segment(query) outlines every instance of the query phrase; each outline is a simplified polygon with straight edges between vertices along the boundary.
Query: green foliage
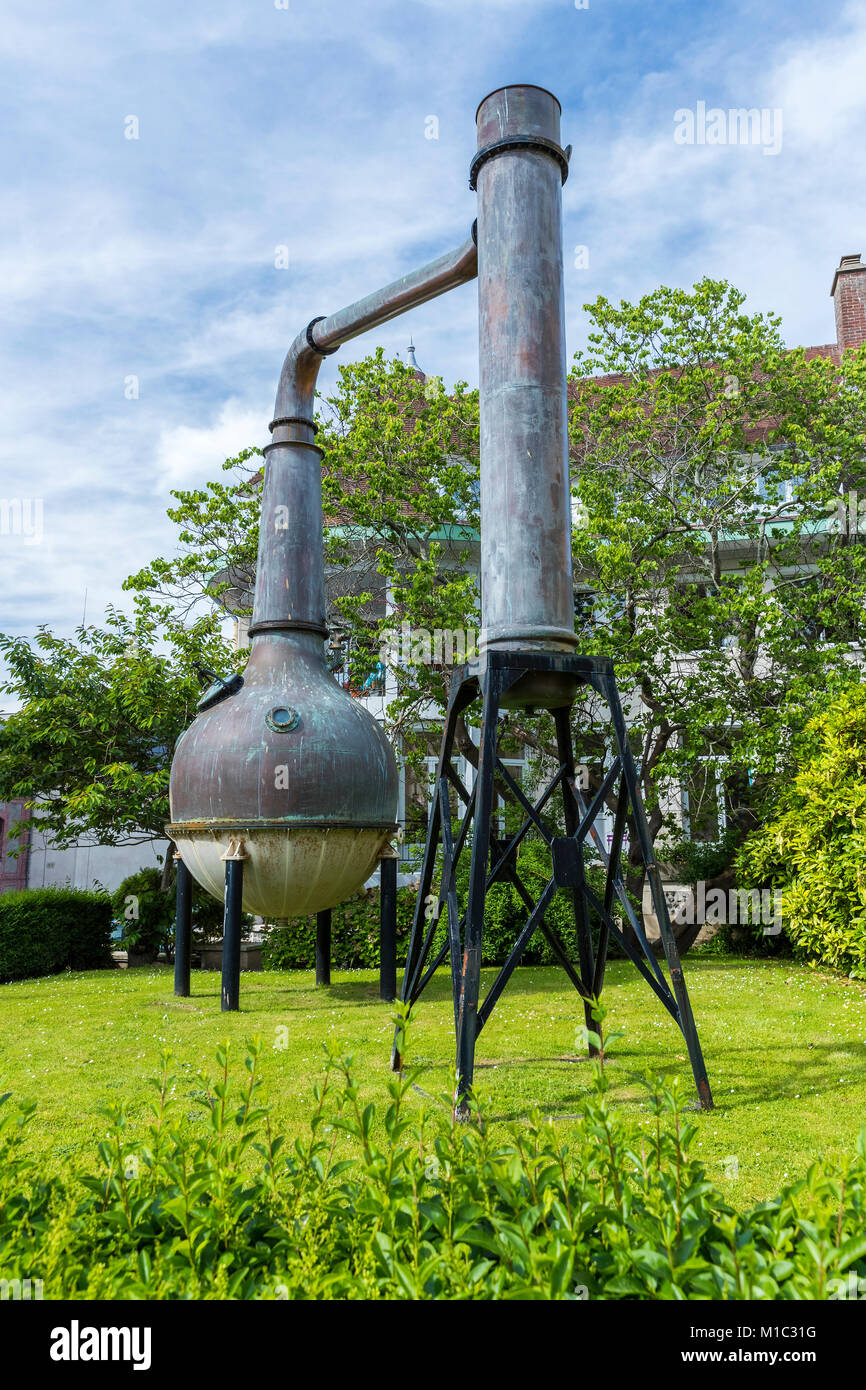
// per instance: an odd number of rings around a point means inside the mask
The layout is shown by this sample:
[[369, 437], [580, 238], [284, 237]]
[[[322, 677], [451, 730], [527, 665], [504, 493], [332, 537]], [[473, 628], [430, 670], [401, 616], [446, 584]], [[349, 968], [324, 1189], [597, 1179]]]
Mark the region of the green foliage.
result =
[[[155, 960], [161, 950], [173, 950], [176, 906], [175, 880], [173, 876], [168, 892], [162, 889], [162, 872], [155, 868], [146, 868], [126, 878], [111, 897], [115, 916], [124, 923], [123, 946]], [[191, 921], [194, 945], [223, 936], [224, 905], [193, 880]], [[241, 918], [241, 937], [248, 936], [253, 920], [252, 914], [244, 913]]]
[[[630, 718], [653, 838], [665, 828], [661, 805], [688, 785], [692, 830], [715, 819], [716, 770], [723, 785], [729, 825], [743, 832], [772, 800], [790, 775], [792, 740], [830, 692], [857, 678], [850, 657], [866, 636], [866, 550], [861, 537], [836, 532], [827, 524], [842, 490], [864, 488], [866, 348], [846, 356], [842, 365], [786, 350], [777, 317], [743, 313], [743, 295], [724, 282], [704, 280], [687, 292], [663, 287], [633, 304], [598, 300], [590, 306], [590, 348], [576, 357], [571, 379], [573, 456], [578, 523], [574, 532], [575, 582], [594, 596], [584, 609], [580, 650], [613, 658], [621, 688], [639, 696]], [[595, 757], [610, 735], [595, 700], [587, 698], [575, 708], [578, 747]]]
[[709, 941], [699, 947], [700, 952], [709, 956], [776, 959], [790, 959], [793, 954], [790, 941], [783, 930], [778, 934], [764, 933], [758, 924], [742, 923], [722, 923]]
[[[478, 587], [468, 565], [479, 534], [478, 478], [479, 456], [478, 394], [459, 382], [446, 393], [440, 381], [423, 381], [398, 358], [387, 363], [380, 348], [367, 359], [340, 367], [335, 395], [326, 400], [318, 442], [324, 447], [323, 484], [327, 559], [347, 582], [332, 584], [331, 600], [354, 678], [359, 683], [391, 633], [403, 624], [428, 631], [478, 628]], [[441, 662], [403, 664], [402, 657], [389, 660], [397, 689], [387, 714], [392, 727], [404, 736], [410, 751], [418, 741], [413, 732], [419, 714], [430, 699], [442, 707], [448, 696], [450, 670]], [[387, 612], [384, 601], [386, 584], [391, 587]]]
[[111, 965], [111, 901], [105, 894], [73, 889], [47, 888], [12, 892], [0, 895], [0, 982], [53, 974], [65, 969], [86, 970]]
[[169, 944], [174, 926], [174, 896], [162, 889], [162, 872], [155, 868], [145, 868], [126, 878], [112, 895], [112, 906], [116, 917], [123, 922], [122, 946], [135, 952], [151, 954], [155, 960], [157, 953]]
[[844, 1171], [819, 1161], [803, 1178], [743, 1215], [733, 1211], [690, 1151], [695, 1132], [677, 1085], [647, 1079], [646, 1092], [654, 1129], [638, 1149], [628, 1136], [600, 1069], [570, 1145], [536, 1113], [507, 1137], [492, 1135], [474, 1098], [480, 1124], [454, 1124], [445, 1106], [419, 1110], [408, 1071], [391, 1080], [383, 1113], [364, 1103], [351, 1056], [328, 1055], [323, 1082], [316, 1087], [308, 1134], [290, 1146], [273, 1129], [258, 1073], [262, 1043], [253, 1039], [237, 1080], [226, 1043], [216, 1050], [217, 1077], [201, 1077], [196, 1098], [205, 1120], [197, 1133], [189, 1128], [167, 1051], [152, 1085], [150, 1124], [144, 1138], [132, 1137], [125, 1101], [106, 1108], [97, 1159], [78, 1177], [46, 1177], [23, 1143], [35, 1107], [0, 1097], [0, 1242], [6, 1279], [25, 1278], [38, 1269], [49, 1299], [555, 1299], [802, 1300], [841, 1296], [850, 1274], [866, 1274], [866, 1141]]
[[220, 634], [215, 614], [186, 627], [170, 614], [139, 598], [133, 617], [109, 608], [104, 628], [80, 627], [73, 639], [58, 637], [41, 627], [33, 641], [0, 634], [0, 648], [9, 669], [1, 690], [22, 702], [0, 727], [0, 799], [26, 798], [31, 808], [30, 826], [47, 832], [58, 849], [83, 843], [106, 845], [146, 843], [164, 839], [164, 825], [169, 819], [169, 770], [176, 740], [192, 720], [200, 690], [193, 663], [200, 662], [225, 672], [235, 659]]
[[[332, 917], [332, 961], [337, 968], [377, 968], [379, 963], [380, 906], [378, 888], [361, 892], [334, 909]], [[513, 885], [500, 882], [493, 885], [487, 894], [482, 959], [484, 965], [501, 964], [507, 957], [529, 913]], [[263, 948], [263, 965], [276, 969], [309, 969], [315, 962], [316, 917], [309, 916], [270, 930]], [[551, 876], [550, 855], [547, 848], [527, 837], [519, 849], [518, 869], [530, 892], [539, 897]], [[578, 960], [578, 945], [571, 897], [561, 891], [554, 896], [545, 919], [555, 929], [572, 960]], [[397, 891], [397, 939], [398, 963], [404, 964], [417, 898], [417, 890], [407, 886]], [[557, 960], [546, 938], [537, 929], [522, 958], [524, 964], [554, 964]], [[458, 868], [458, 900], [464, 905], [468, 888], [470, 845], [466, 846]], [[587, 878], [600, 896], [604, 894], [604, 874], [599, 864], [588, 863]], [[447, 931], [445, 911], [439, 917], [433, 939], [433, 952], [445, 943]], [[428, 906], [427, 921], [435, 907], [435, 894]], [[438, 896], [438, 877], [433, 886]], [[619, 954], [614, 945], [609, 954]]]
[[744, 880], [769, 884], [782, 890], [784, 927], [796, 957], [820, 963], [866, 980], [866, 685], [858, 684], [845, 691], [811, 721], [798, 743], [797, 771], [782, 791], [773, 817], [744, 843], [737, 866]]
[[665, 859], [671, 866], [677, 876], [687, 883], [694, 884], [711, 880], [720, 874], [733, 862], [741, 837], [737, 826], [728, 826], [717, 840], [709, 841], [694, 841], [686, 839], [679, 839], [669, 845], [665, 852]]
[[[379, 964], [380, 912], [378, 889], [361, 891], [334, 909], [332, 915], [331, 954], [335, 969], [377, 968]], [[271, 928], [265, 939], [262, 950], [263, 967], [270, 969], [310, 969], [315, 965], [316, 916], [293, 919], [285, 925]], [[404, 962], [417, 895], [413, 888], [399, 888], [397, 895], [397, 943], [398, 961]]]

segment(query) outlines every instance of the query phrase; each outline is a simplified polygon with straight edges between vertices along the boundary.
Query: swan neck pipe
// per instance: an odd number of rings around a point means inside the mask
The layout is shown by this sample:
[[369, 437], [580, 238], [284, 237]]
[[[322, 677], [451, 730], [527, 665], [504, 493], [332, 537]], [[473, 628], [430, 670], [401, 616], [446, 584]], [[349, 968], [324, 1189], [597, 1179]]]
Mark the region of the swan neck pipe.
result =
[[265, 465], [251, 638], [279, 631], [306, 633], [323, 639], [327, 636], [322, 535], [321, 452], [315, 442], [314, 399], [321, 361], [347, 341], [478, 276], [476, 241], [471, 236], [463, 245], [330, 316], [314, 320], [291, 344], [282, 369]]
[[312, 421], [316, 383], [322, 360], [349, 340], [463, 284], [472, 282], [478, 274], [477, 248], [471, 236], [461, 246], [329, 316], [315, 320], [295, 338], [284, 362], [277, 394], [272, 432], [275, 442], [291, 437], [293, 423]]

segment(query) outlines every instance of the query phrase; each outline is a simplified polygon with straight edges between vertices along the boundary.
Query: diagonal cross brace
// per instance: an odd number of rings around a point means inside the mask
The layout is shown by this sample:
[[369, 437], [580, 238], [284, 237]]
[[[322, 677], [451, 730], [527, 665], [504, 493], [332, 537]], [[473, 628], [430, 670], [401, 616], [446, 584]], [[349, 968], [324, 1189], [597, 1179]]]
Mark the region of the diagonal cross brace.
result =
[[[712, 1109], [712, 1097], [640, 795], [639, 784], [611, 663], [602, 659], [492, 650], [465, 668], [452, 689], [429, 821], [421, 883], [402, 994], [411, 1006], [450, 953], [452, 991], [456, 1000], [457, 1082], [455, 1115], [465, 1119], [472, 1088], [475, 1041], [491, 1015], [508, 979], [523, 957], [534, 932], [541, 931], [584, 1002], [602, 991], [609, 940], [614, 939], [679, 1027], [685, 1039], [702, 1107]], [[566, 707], [551, 709], [557, 728], [559, 767], [534, 805], [496, 754], [496, 728], [504, 692], [532, 671], [568, 673], [606, 700], [615, 731], [616, 755], [595, 794], [585, 800], [576, 782], [571, 726]], [[528, 914], [483, 1003], [479, 997], [485, 903], [488, 890], [497, 880], [512, 884]], [[671, 982], [664, 975], [627, 893], [620, 859], [627, 819], [633, 827], [659, 920]], [[471, 793], [465, 788], [452, 763], [456, 714], [480, 697], [483, 701], [478, 769]], [[559, 840], [558, 869], [536, 901], [517, 871], [517, 850], [533, 828], [553, 854], [552, 841]], [[573, 901], [580, 960], [579, 974], [556, 933], [544, 918], [554, 894], [565, 883]], [[582, 849], [587, 840], [593, 842], [606, 871], [604, 893], [596, 892], [582, 874], [570, 875], [564, 844]], [[509, 789], [524, 813], [524, 821], [506, 843], [492, 832], [503, 787]], [[619, 778], [611, 852], [607, 853], [594, 821]], [[454, 872], [471, 830], [472, 847], [469, 896], [462, 916]], [[557, 788], [562, 789], [567, 838], [561, 839], [542, 814]], [[453, 784], [466, 808], [458, 832], [451, 829], [450, 788]], [[448, 938], [429, 961], [440, 909], [447, 910]], [[431, 910], [434, 870], [441, 849], [442, 877], [434, 914]], [[615, 900], [619, 904], [635, 938], [612, 915]], [[590, 922], [599, 918], [598, 949], [594, 954]], [[399, 1069], [400, 1056], [395, 1048], [391, 1066]]]

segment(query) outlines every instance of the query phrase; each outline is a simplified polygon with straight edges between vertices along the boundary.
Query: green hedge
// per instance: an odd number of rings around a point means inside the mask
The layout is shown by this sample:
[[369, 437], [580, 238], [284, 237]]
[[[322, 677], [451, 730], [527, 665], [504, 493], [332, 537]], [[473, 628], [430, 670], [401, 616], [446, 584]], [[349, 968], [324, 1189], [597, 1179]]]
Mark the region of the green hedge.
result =
[[[360, 893], [334, 909], [332, 916], [332, 962], [336, 968], [377, 968], [379, 964], [379, 893], [377, 889]], [[262, 953], [263, 966], [274, 969], [309, 969], [315, 965], [316, 917], [295, 918], [285, 926], [272, 928], [265, 938]], [[408, 888], [400, 888], [397, 897], [397, 931], [398, 961], [404, 962], [417, 893]]]
[[[168, 890], [162, 889], [162, 870], [150, 866], [126, 878], [111, 896], [115, 917], [123, 923], [122, 946], [136, 954], [149, 955], [155, 960], [161, 950], [173, 951], [176, 907], [176, 879], [174, 875]], [[193, 879], [191, 920], [194, 946], [222, 936], [224, 906]], [[242, 935], [247, 935], [253, 920], [251, 914], [242, 914]]]
[[53, 974], [68, 968], [76, 971], [111, 966], [112, 907], [107, 894], [71, 889], [48, 888], [0, 894], [0, 982]]
[[856, 684], [836, 697], [807, 727], [798, 744], [796, 770], [782, 791], [767, 823], [745, 840], [737, 860], [740, 882], [780, 890], [784, 931], [797, 959], [813, 961], [859, 979], [866, 979], [866, 684]]
[[174, 925], [175, 909], [175, 893], [161, 889], [162, 871], [155, 867], [143, 869], [125, 879], [112, 895], [112, 905], [115, 917], [123, 924], [122, 945], [125, 949], [143, 954], [151, 954], [155, 960], [159, 951], [170, 944]]
[[[332, 962], [336, 968], [377, 968], [379, 963], [379, 889], [363, 891], [332, 911]], [[502, 964], [512, 948], [519, 930], [527, 920], [527, 911], [515, 889], [507, 883], [494, 883], [487, 896], [482, 956], [484, 965]], [[263, 965], [275, 969], [309, 969], [315, 964], [316, 917], [309, 916], [271, 930], [263, 946]], [[549, 850], [529, 840], [519, 851], [519, 873], [530, 892], [539, 897], [551, 874]], [[578, 960], [578, 947], [570, 893], [557, 892], [545, 917], [557, 933], [572, 960]], [[404, 964], [417, 898], [415, 890], [408, 887], [397, 890], [397, 936], [398, 964]], [[556, 956], [540, 931], [535, 932], [523, 957], [524, 965], [556, 964]], [[468, 887], [469, 847], [465, 848], [458, 871], [458, 897], [464, 903]], [[603, 897], [603, 870], [590, 862], [587, 867], [588, 877], [599, 896]], [[434, 934], [434, 951], [446, 940], [446, 920], [443, 912]], [[609, 954], [619, 954], [614, 947]]]
[[[446, 1108], [419, 1106], [411, 1072], [391, 1079], [386, 1105], [365, 1104], [350, 1058], [333, 1057], [310, 1105], [310, 1129], [292, 1145], [275, 1131], [257, 1073], [263, 1043], [256, 1042], [242, 1067], [232, 1067], [227, 1044], [217, 1052], [216, 1079], [194, 1091], [165, 1053], [145, 1130], [123, 1100], [102, 1111], [97, 1152], [77, 1157], [73, 1172], [47, 1177], [23, 1140], [34, 1106], [0, 1095], [0, 1242], [5, 1280], [40, 1277], [47, 1300], [514, 1300], [806, 1300], [841, 1299], [866, 1276], [866, 1134], [845, 1168], [822, 1160], [773, 1198], [742, 1214], [732, 1209], [691, 1149], [697, 1128], [689, 1120], [687, 1090], [667, 1081], [646, 1081], [646, 1104], [654, 1121], [638, 1153], [620, 1106], [608, 1100], [603, 1072], [589, 1097], [580, 1101], [581, 1124], [567, 1146], [537, 1111], [519, 1125], [454, 1124]], [[190, 1126], [190, 1096], [203, 1107], [203, 1124]]]

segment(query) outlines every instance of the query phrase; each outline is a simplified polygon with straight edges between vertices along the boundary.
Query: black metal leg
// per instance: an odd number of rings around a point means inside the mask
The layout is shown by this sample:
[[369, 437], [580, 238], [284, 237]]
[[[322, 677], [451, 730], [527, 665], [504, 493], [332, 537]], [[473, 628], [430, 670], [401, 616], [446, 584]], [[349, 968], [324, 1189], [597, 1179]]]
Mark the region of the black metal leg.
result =
[[477, 1032], [483, 929], [491, 823], [495, 810], [494, 778], [496, 763], [497, 727], [499, 708], [499, 692], [495, 675], [488, 671], [483, 690], [483, 706], [475, 804], [475, 817], [465, 926], [462, 975], [459, 995], [457, 1033], [457, 1078], [455, 1096], [455, 1119], [466, 1120], [469, 1114], [469, 1102], [474, 1074], [474, 1061]]
[[332, 914], [330, 909], [318, 912], [316, 922], [315, 981], [317, 986], [329, 986], [331, 982], [331, 942]]
[[440, 805], [438, 787], [434, 790], [428, 823], [427, 841], [414, 914], [401, 995], [403, 1002], [411, 1002], [413, 982], [423, 965], [424, 955], [422, 945], [425, 932], [426, 908], [431, 891], [439, 840], [440, 824]]
[[396, 971], [397, 881], [398, 860], [394, 858], [383, 858], [380, 862], [380, 998], [386, 1002], [392, 1002], [396, 997]]
[[607, 682], [607, 694], [622, 759], [624, 780], [631, 800], [634, 824], [639, 841], [672, 985], [680, 1017], [680, 1026], [687, 1047], [701, 1107], [706, 1110], [714, 1108], [708, 1077], [681, 965], [677, 943], [670, 922], [668, 910], [637, 781], [637, 773], [623, 718], [615, 683], [611, 677]]
[[[461, 965], [460, 918], [455, 876], [458, 852], [453, 839], [450, 815], [450, 801], [447, 777], [440, 779], [440, 800], [442, 805], [448, 808], [448, 814], [442, 815], [442, 878], [440, 896], [445, 896], [448, 949], [450, 959], [455, 1028], [459, 1027], [458, 1001], [459, 997]], [[464, 820], [459, 838], [462, 847], [463, 832], [468, 828], [468, 821]], [[474, 804], [474, 799], [470, 798], [470, 806]]]
[[221, 1011], [239, 1011], [239, 990], [243, 877], [243, 859], [226, 859], [222, 968]]
[[189, 997], [190, 991], [191, 921], [192, 891], [192, 877], [189, 870], [180, 857], [176, 855], [177, 871], [175, 937], [174, 994], [179, 997]]
[[[434, 793], [428, 824], [428, 830], [420, 884], [417, 895], [401, 991], [401, 1002], [411, 1005], [413, 980], [423, 965], [424, 955], [422, 944], [425, 931], [425, 906], [431, 889], [440, 829], [438, 787]], [[398, 1045], [401, 1031], [398, 1026], [395, 1030], [390, 1064], [392, 1071], [399, 1072], [402, 1067], [402, 1057]]]
[[667, 904], [656, 863], [648, 865], [648, 877], [655, 911], [659, 925], [662, 942], [680, 1015], [680, 1025], [687, 1048], [702, 1109], [711, 1110], [714, 1106], [706, 1069], [682, 969], [676, 939], [670, 924]]
[[[567, 707], [553, 711], [557, 738], [558, 755], [561, 763], [566, 769], [566, 784], [563, 789], [565, 827], [567, 835], [574, 835], [579, 823], [574, 800], [567, 782], [575, 777], [575, 770], [570, 723], [570, 711]], [[581, 981], [585, 996], [592, 995], [595, 973], [595, 967], [589, 918], [584, 892], [579, 888], [572, 891], [572, 900], [577, 939]], [[585, 1026], [590, 1031], [600, 1032], [599, 1026], [592, 1016], [592, 1006], [585, 997], [584, 1004]], [[597, 1047], [590, 1042], [588, 1049], [590, 1057], [599, 1055]], [[582, 857], [583, 849], [582, 843], [579, 850]]]
[[[440, 793], [442, 775], [450, 760], [458, 710], [456, 702], [452, 701], [449, 708], [442, 740], [437, 778], [430, 810], [421, 879], [415, 908], [401, 992], [401, 1002], [410, 1006], [415, 998], [436, 924], [435, 920], [427, 927], [429, 902], [439, 846], [442, 814]], [[403, 1065], [398, 1045], [400, 1029], [396, 1028], [391, 1058], [391, 1070], [398, 1073]], [[447, 801], [443, 813], [450, 813]]]

